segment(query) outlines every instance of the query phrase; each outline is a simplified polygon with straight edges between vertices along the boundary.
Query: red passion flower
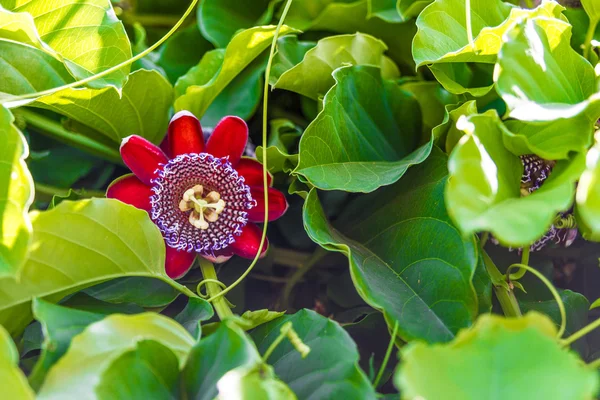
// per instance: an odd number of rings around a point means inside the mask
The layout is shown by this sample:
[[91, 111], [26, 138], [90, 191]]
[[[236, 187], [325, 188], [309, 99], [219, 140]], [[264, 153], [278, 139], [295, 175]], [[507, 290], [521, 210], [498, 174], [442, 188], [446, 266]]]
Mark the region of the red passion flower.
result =
[[[116, 199], [147, 211], [162, 233], [166, 244], [166, 272], [172, 278], [182, 277], [190, 269], [197, 253], [214, 262], [224, 262], [234, 254], [246, 258], [254, 258], [258, 252], [262, 231], [254, 222], [264, 222], [265, 213], [262, 165], [253, 158], [242, 157], [248, 138], [248, 127], [242, 119], [232, 116], [226, 117], [220, 121], [205, 144], [199, 120], [188, 111], [181, 111], [172, 118], [164, 145], [165, 151], [140, 136], [133, 135], [123, 139], [120, 150], [123, 161], [133, 173], [117, 179], [107, 188], [107, 197]], [[268, 199], [269, 221], [275, 220], [284, 214], [288, 206], [285, 196], [278, 190], [271, 188], [272, 179], [268, 176]], [[265, 242], [261, 257], [266, 253], [269, 242]]]

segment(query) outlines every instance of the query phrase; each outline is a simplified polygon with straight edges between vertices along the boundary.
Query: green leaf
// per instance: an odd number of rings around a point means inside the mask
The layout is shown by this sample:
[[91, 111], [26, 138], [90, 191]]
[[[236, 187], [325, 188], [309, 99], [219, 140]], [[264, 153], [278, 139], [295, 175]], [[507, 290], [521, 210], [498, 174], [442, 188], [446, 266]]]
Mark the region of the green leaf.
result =
[[19, 353], [9, 334], [4, 327], [0, 326], [0, 381], [3, 382], [2, 394], [5, 398], [13, 400], [31, 400], [35, 399], [35, 393], [29, 386], [25, 376], [18, 366], [19, 360]]
[[25, 162], [29, 152], [26, 140], [14, 124], [14, 118], [10, 112], [2, 106], [0, 108], [0, 162], [0, 277], [16, 276], [24, 263], [28, 252], [32, 228], [28, 212], [30, 206], [33, 201], [34, 193], [33, 180]]
[[185, 397], [197, 400], [213, 400], [217, 395], [217, 382], [229, 371], [240, 366], [260, 362], [260, 356], [253, 344], [239, 327], [230, 323], [221, 323], [215, 332], [194, 345], [181, 375], [182, 387]]
[[476, 101], [472, 100], [459, 105], [446, 105], [444, 118], [442, 122], [431, 131], [437, 143], [449, 154], [460, 139], [465, 134], [456, 127], [456, 123], [461, 116], [477, 114], [477, 106]]
[[567, 159], [570, 152], [583, 152], [589, 147], [594, 129], [594, 122], [584, 114], [570, 119], [561, 119], [545, 122], [530, 122], [515, 120], [508, 120], [505, 124], [507, 129], [503, 130], [503, 142], [506, 148], [516, 155], [536, 154], [542, 158], [549, 160]]
[[29, 378], [29, 382], [34, 389], [38, 390], [41, 386], [51, 366], [55, 364], [66, 352], [74, 336], [78, 335], [89, 325], [103, 319], [106, 315], [69, 308], [53, 304], [40, 299], [34, 299], [32, 304], [33, 316], [41, 323], [44, 336], [44, 341], [42, 345], [42, 353]]
[[279, 39], [277, 43], [277, 51], [273, 58], [269, 84], [274, 85], [282, 74], [291, 69], [302, 61], [305, 55], [308, 51], [316, 46], [316, 42], [306, 41], [298, 41], [297, 36], [286, 36]]
[[100, 160], [83, 151], [74, 148], [70, 146], [59, 144], [59, 145], [48, 148], [46, 156], [35, 159], [29, 158], [29, 168], [34, 178], [35, 182], [61, 188], [70, 188], [80, 179], [92, 171], [92, 169], [100, 164]]
[[110, 367], [104, 370], [95, 389], [96, 399], [117, 400], [142, 399], [173, 400], [177, 398], [174, 394], [177, 390], [179, 371], [177, 357], [171, 349], [155, 340], [142, 340], [135, 343], [136, 348], [123, 353], [111, 363]]
[[556, 329], [553, 322], [546, 317], [532, 312], [521, 318], [509, 319], [491, 315], [482, 316], [472, 329], [462, 331], [452, 343], [444, 345], [427, 345], [423, 343], [412, 343], [402, 350], [402, 363], [396, 374], [395, 381], [404, 398], [409, 399], [420, 397], [433, 400], [454, 398], [468, 400], [489, 398], [490, 392], [499, 398], [548, 399], [584, 399], [593, 398], [598, 388], [598, 378], [596, 373], [556, 340]]
[[396, 5], [402, 1], [400, 0], [369, 0], [368, 3], [369, 7], [369, 11], [368, 18], [376, 17], [388, 22], [402, 22], [403, 20]]
[[179, 314], [173, 318], [184, 327], [196, 340], [200, 340], [202, 333], [201, 322], [206, 321], [212, 318], [214, 313], [212, 305], [204, 299], [190, 297], [186, 306]]
[[172, 286], [165, 282], [160, 280], [144, 277], [125, 277], [111, 280], [85, 289], [84, 292], [93, 297], [103, 301], [117, 304], [128, 303], [133, 303], [143, 307], [152, 308], [163, 307], [173, 302], [178, 296], [180, 292]]
[[122, 139], [135, 133], [155, 143], [160, 143], [165, 134], [169, 118], [169, 109], [172, 103], [173, 95], [173, 89], [167, 80], [156, 71], [138, 70], [131, 74], [121, 93], [112, 87], [101, 89], [66, 89], [38, 99], [31, 105], [37, 107], [51, 110], [64, 115], [95, 130], [94, 138], [119, 145]]
[[[235, 77], [267, 48], [271, 43], [275, 30], [275, 26], [265, 26], [252, 28], [241, 32], [234, 36], [225, 50], [212, 51], [205, 54], [200, 63], [177, 81], [175, 88], [178, 97], [175, 102], [176, 111], [188, 110], [198, 117], [203, 116], [208, 107], [218, 95]], [[297, 32], [285, 25], [281, 27], [280, 35]]]
[[395, 64], [382, 54], [388, 49], [382, 41], [372, 36], [359, 33], [354, 34], [331, 36], [320, 40], [315, 47], [307, 51], [302, 61], [282, 74], [272, 87], [288, 90], [298, 93], [315, 100], [321, 99], [335, 83], [332, 75], [334, 70], [342, 66], [359, 65], [369, 65], [381, 68], [381, 74], [384, 79], [391, 79], [399, 77], [399, 72]]
[[502, 142], [503, 126], [494, 109], [483, 114], [473, 115], [459, 120], [458, 127], [466, 133], [453, 150], [449, 159], [448, 166], [450, 173], [449, 183], [446, 190], [446, 203], [450, 215], [465, 237], [479, 231], [489, 231], [505, 246], [520, 247], [529, 245], [542, 236], [550, 227], [557, 213], [568, 209], [572, 202], [575, 190], [575, 184], [584, 167], [582, 155], [575, 155], [571, 159], [558, 162], [550, 176], [539, 189], [527, 196], [521, 198], [520, 183], [523, 167], [520, 159], [505, 148]]
[[256, 26], [270, 23], [274, 12], [275, 6], [282, 0], [259, 0], [251, 2], [240, 0], [204, 0], [199, 4], [197, 17], [198, 19], [198, 25], [203, 35], [218, 48], [222, 48], [226, 47], [231, 39], [237, 31], [250, 28]]
[[410, 93], [417, 99], [421, 109], [423, 124], [423, 131], [428, 135], [432, 130], [443, 122], [446, 115], [445, 110], [445, 106], [458, 103], [458, 96], [452, 94], [447, 91], [437, 82], [414, 81], [402, 84], [400, 88]]
[[[293, 150], [297, 145], [298, 140], [301, 136], [302, 132], [295, 124], [288, 120], [284, 119], [275, 119], [270, 121], [270, 132], [268, 142], [268, 146], [266, 149], [266, 156], [268, 160], [268, 170], [272, 173], [283, 172], [288, 173], [294, 169], [298, 163], [298, 154], [294, 154]], [[263, 152], [265, 151], [262, 146], [257, 146], [256, 151], [256, 156], [260, 163], [264, 157]]]
[[[138, 398], [135, 393], [144, 390], [144, 385], [137, 385], [132, 376], [155, 376], [154, 380], [163, 375], [176, 373], [178, 367], [183, 366], [194, 343], [192, 336], [181, 326], [167, 317], [152, 312], [136, 315], [113, 315], [90, 325], [81, 333], [74, 337], [66, 353], [50, 370], [38, 394], [39, 399], [59, 398], [64, 399], [76, 399], [92, 395], [95, 399], [127, 398], [125, 389], [134, 396], [128, 398]], [[164, 365], [160, 369], [147, 370], [149, 366]], [[119, 374], [114, 375], [113, 367]], [[123, 394], [115, 397], [119, 391]], [[157, 348], [159, 343], [163, 348]], [[114, 378], [120, 378], [116, 383]]]
[[458, 94], [469, 93], [478, 97], [488, 92], [493, 84], [491, 74], [486, 73], [482, 76], [479, 67], [469, 66], [463, 63], [479, 63], [493, 64], [502, 45], [502, 36], [514, 23], [522, 18], [537, 16], [558, 17], [564, 8], [555, 2], [546, 2], [534, 10], [516, 8], [499, 0], [472, 0], [471, 5], [473, 43], [469, 44], [466, 21], [466, 3], [462, 0], [439, 0], [426, 7], [420, 14], [416, 22], [418, 30], [413, 43], [413, 55], [417, 66], [430, 65], [431, 70], [441, 84], [449, 91]]
[[293, 392], [301, 399], [336, 399], [340, 398], [351, 399], [376, 399], [375, 392], [364, 373], [358, 367], [358, 351], [355, 343], [339, 324], [324, 317], [311, 310], [302, 310], [294, 314], [281, 317], [252, 331], [251, 335], [257, 346], [259, 351], [262, 355], [280, 334], [281, 326], [288, 322], [292, 322], [294, 330], [305, 344], [309, 346], [311, 350], [307, 357], [303, 359], [299, 352], [286, 340], [279, 344], [270, 356], [268, 362], [273, 366], [278, 377], [289, 385]]
[[358, 32], [365, 33], [383, 40], [389, 48], [388, 55], [402, 70], [410, 73], [414, 71], [415, 67], [411, 52], [411, 43], [416, 30], [414, 22], [410, 21], [403, 23], [390, 23], [377, 18], [369, 18], [369, 0], [295, 0], [290, 7], [286, 22], [290, 26], [305, 31], [310, 30], [352, 34]]
[[[204, 54], [214, 47], [205, 39], [204, 39], [196, 25], [191, 25], [187, 27], [179, 30], [174, 34], [159, 48], [158, 52], [159, 56], [156, 63], [163, 68], [172, 84], [175, 84], [178, 78], [185, 74], [191, 68], [199, 62]], [[193, 48], [195, 51], [188, 51]]]
[[583, 7], [591, 21], [599, 21], [600, 19], [600, 4], [599, 4], [593, 0], [581, 0], [581, 3]]
[[[596, 88], [594, 68], [587, 61], [570, 47], [571, 25], [559, 19], [545, 18], [533, 18], [515, 25], [507, 34], [508, 40], [503, 46], [499, 55], [495, 78], [498, 91], [509, 108], [508, 116], [524, 121], [552, 121], [564, 118], [572, 118], [584, 113], [594, 122], [600, 115], [600, 102], [595, 94]], [[592, 144], [590, 131], [587, 144]], [[576, 123], [572, 129], [578, 129]], [[568, 70], [568, 74], [563, 73]]]
[[425, 7], [432, 3], [432, 0], [397, 0], [397, 8], [399, 13], [403, 18], [405, 20], [416, 17], [421, 13]]
[[432, 141], [428, 139], [424, 145], [421, 136], [421, 122], [419, 106], [413, 97], [399, 88], [396, 84], [382, 79], [378, 68], [365, 66], [355, 66], [336, 70], [333, 74], [337, 84], [325, 95], [323, 110], [307, 128], [300, 142], [299, 163], [293, 173], [303, 178], [316, 187], [327, 190], [341, 190], [355, 192], [370, 192], [381, 186], [388, 185], [399, 180], [410, 166], [423, 162], [431, 151]]
[[168, 278], [164, 270], [165, 251], [162, 237], [158, 229], [148, 217], [146, 212], [112, 199], [92, 199], [75, 202], [65, 201], [55, 208], [46, 212], [32, 212], [33, 234], [30, 253], [18, 283], [10, 278], [0, 279], [0, 323], [13, 334], [18, 334], [32, 319], [30, 304], [34, 297], [40, 297], [55, 303], [66, 295], [107, 280], [128, 276], [143, 276], [156, 278], [169, 283], [183, 292], [187, 290]]
[[589, 150], [586, 157], [586, 168], [579, 180], [576, 195], [576, 213], [579, 230], [587, 240], [600, 241], [600, 149], [600, 145], [597, 144]]
[[[410, 170], [401, 181], [367, 196], [362, 196], [346, 207], [344, 213], [338, 217], [335, 229], [326, 219], [314, 189], [309, 195], [304, 206], [304, 225], [310, 237], [326, 249], [345, 253], [349, 259], [351, 275], [357, 291], [368, 304], [383, 312], [389, 324], [399, 323], [399, 336], [406, 341], [417, 339], [433, 342], [450, 341], [459, 329], [470, 326], [478, 311], [477, 298], [471, 282], [477, 263], [477, 248], [473, 237], [464, 239], [458, 230], [451, 224], [442, 199], [447, 180], [446, 157], [436, 148], [426, 162]], [[401, 237], [402, 245], [397, 245]]]
[[[40, 37], [45, 43], [63, 58], [63, 62], [72, 75], [79, 79], [88, 77], [121, 63], [131, 58], [131, 47], [122, 23], [118, 20], [109, 0], [90, 0], [83, 2], [76, 0], [67, 0], [59, 2], [51, 2], [44, 0], [1, 0], [0, 5], [11, 11], [18, 12], [26, 12], [32, 15]], [[130, 67], [126, 66], [103, 78], [97, 79], [87, 84], [91, 87], [100, 88], [109, 85], [119, 88], [123, 86], [129, 73]], [[75, 43], [72, 38], [77, 38]]]
[[286, 384], [277, 379], [271, 366], [263, 363], [257, 363], [254, 365], [245, 365], [234, 369], [225, 374], [217, 383], [219, 391], [218, 400], [258, 399], [263, 400], [293, 400], [298, 399]]

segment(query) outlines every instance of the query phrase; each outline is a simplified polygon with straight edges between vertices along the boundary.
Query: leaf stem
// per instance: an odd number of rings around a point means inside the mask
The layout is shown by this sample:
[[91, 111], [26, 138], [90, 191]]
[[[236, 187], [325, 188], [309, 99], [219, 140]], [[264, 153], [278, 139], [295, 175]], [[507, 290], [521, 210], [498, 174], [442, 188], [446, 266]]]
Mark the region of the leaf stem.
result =
[[95, 141], [83, 135], [72, 132], [67, 130], [59, 123], [51, 119], [24, 108], [21, 108], [14, 113], [24, 118], [28, 125], [35, 127], [41, 133], [69, 145], [98, 156], [113, 163], [122, 164], [122, 160], [119, 151], [113, 148]]
[[[293, 0], [287, 0], [284, 7], [282, 14], [276, 28], [270, 50], [265, 72], [263, 99], [262, 132], [262, 144], [263, 148], [267, 148], [267, 114], [270, 74], [276, 46], [280, 31]], [[263, 181], [264, 195], [265, 213], [263, 229], [259, 246], [256, 255], [246, 270], [236, 281], [216, 295], [211, 297], [208, 301], [211, 302], [224, 295], [241, 283], [252, 270], [257, 263], [260, 257], [265, 244], [268, 224], [268, 174], [267, 157], [263, 158]]]
[[600, 326], [600, 318], [599, 318], [584, 327], [562, 341], [562, 344], [566, 346], [571, 344]]
[[473, 51], [475, 51], [475, 47], [472, 29], [471, 12], [471, 0], [466, 0], [465, 6], [466, 18], [466, 29], [467, 33], [468, 41]]
[[505, 316], [510, 317], [518, 317], [522, 315], [518, 302], [514, 294], [514, 292], [507, 283], [504, 278], [491, 259], [483, 249], [481, 249], [485, 266], [493, 285], [494, 291]]
[[217, 279], [217, 275], [214, 266], [211, 262], [200, 256], [199, 257], [199, 265], [206, 282], [207, 291], [212, 300], [208, 301], [212, 303], [219, 318], [222, 321], [229, 317], [234, 316], [225, 298], [217, 295], [222, 291], [221, 287], [216, 283]]
[[600, 21], [600, 19], [596, 18], [596, 19], [590, 21], [584, 42], [583, 55], [587, 60], [591, 61], [589, 57], [590, 55], [591, 45], [597, 26]]
[[396, 320], [387, 350], [377, 375], [373, 383], [373, 387], [376, 391], [379, 384], [389, 360], [395, 341], [399, 326], [398, 321]]
[[[35, 185], [35, 191], [45, 195], [52, 196], [57, 195], [63, 197], [68, 196], [69, 192], [69, 189], [61, 188], [36, 182]], [[105, 198], [105, 192], [101, 191], [92, 190], [84, 189], [73, 189], [77, 194], [82, 197], [92, 197]]]
[[562, 337], [566, 329], [566, 312], [564, 304], [561, 297], [556, 289], [548, 279], [541, 273], [535, 269], [527, 265], [521, 264], [513, 264], [506, 270], [506, 275], [510, 278], [510, 270], [514, 268], [519, 268], [526, 271], [530, 272], [540, 279], [548, 289], [549, 289], [556, 301], [558, 306], [561, 319], [560, 327], [557, 335], [558, 339]]
[[600, 358], [598, 358], [592, 361], [593, 362], [588, 363], [588, 367], [592, 369], [599, 369], [600, 367]]

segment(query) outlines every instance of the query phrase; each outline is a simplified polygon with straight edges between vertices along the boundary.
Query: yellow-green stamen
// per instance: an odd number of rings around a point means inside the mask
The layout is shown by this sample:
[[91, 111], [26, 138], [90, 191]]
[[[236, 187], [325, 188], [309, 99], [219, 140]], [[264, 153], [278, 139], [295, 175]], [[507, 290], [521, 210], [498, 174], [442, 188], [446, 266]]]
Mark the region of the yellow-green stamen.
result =
[[204, 189], [202, 185], [195, 185], [195, 186], [185, 191], [179, 204], [180, 210], [184, 212], [191, 211], [189, 215], [189, 223], [198, 229], [205, 230], [209, 228], [209, 222], [215, 222], [223, 211], [226, 205], [225, 201], [220, 198], [220, 193], [213, 191], [209, 192], [206, 196], [203, 196]]

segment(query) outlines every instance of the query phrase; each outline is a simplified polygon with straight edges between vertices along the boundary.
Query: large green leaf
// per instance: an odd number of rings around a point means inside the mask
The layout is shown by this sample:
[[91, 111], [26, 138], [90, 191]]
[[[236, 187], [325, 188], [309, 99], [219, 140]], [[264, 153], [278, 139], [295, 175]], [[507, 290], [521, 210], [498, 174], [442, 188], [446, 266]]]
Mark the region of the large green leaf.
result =
[[419, 15], [420, 12], [428, 5], [434, 1], [432, 0], [369, 0], [369, 17], [377, 17], [389, 22], [399, 22], [408, 20]]
[[582, 5], [587, 14], [591, 21], [600, 21], [600, 4], [593, 0], [581, 0]]
[[61, 61], [59, 56], [46, 44], [40, 38], [31, 15], [27, 13], [13, 13], [0, 7], [0, 66], [3, 72], [3, 78], [0, 82], [0, 97], [2, 93], [18, 95], [44, 90], [63, 85], [72, 81], [73, 79]]
[[290, 7], [286, 22], [290, 26], [305, 31], [310, 30], [352, 34], [358, 32], [369, 34], [384, 41], [389, 48], [388, 53], [392, 60], [406, 72], [414, 72], [414, 63], [411, 53], [411, 44], [416, 28], [413, 21], [402, 23], [390, 23], [378, 18], [370, 18], [369, 11], [369, 0], [295, 0]]
[[548, 318], [536, 313], [529, 313], [524, 318], [508, 319], [491, 315], [484, 315], [472, 329], [462, 331], [452, 343], [443, 345], [428, 345], [421, 343], [412, 343], [402, 350], [402, 363], [396, 374], [396, 383], [405, 399], [424, 398], [431, 400], [453, 399], [474, 400], [489, 398], [491, 393], [497, 398], [538, 400], [553, 399], [594, 399], [598, 386], [597, 372], [586, 366], [574, 354], [557, 342], [555, 325]]
[[[241, 32], [234, 36], [224, 51], [207, 53], [196, 67], [192, 68], [189, 72], [178, 80], [176, 86], [176, 91], [179, 97], [175, 101], [175, 110], [189, 110], [200, 118], [220, 92], [240, 73], [271, 44], [275, 30], [275, 26], [265, 26], [252, 28]], [[281, 36], [296, 31], [284, 25], [279, 32]], [[210, 60], [205, 60], [210, 53]]]
[[446, 115], [445, 110], [445, 106], [458, 103], [458, 96], [452, 94], [447, 91], [437, 82], [421, 81], [409, 81], [401, 85], [401, 89], [411, 93], [417, 100], [420, 106], [423, 124], [423, 130], [428, 136], [431, 131], [443, 122]]
[[0, 324], [0, 380], [2, 383], [2, 396], [7, 399], [16, 400], [31, 400], [35, 399], [35, 394], [29, 385], [25, 376], [18, 366], [19, 360], [19, 353], [8, 332]]
[[527, 196], [521, 198], [520, 183], [523, 168], [520, 159], [505, 148], [502, 142], [503, 126], [495, 111], [491, 110], [483, 114], [462, 117], [457, 126], [466, 133], [454, 148], [449, 159], [450, 178], [446, 191], [446, 202], [450, 216], [466, 237], [480, 231], [489, 231], [504, 245], [519, 247], [529, 245], [542, 236], [550, 227], [557, 213], [569, 209], [575, 192], [575, 184], [584, 167], [582, 155], [576, 155], [572, 159], [559, 161], [540, 189]]
[[[183, 75], [200, 61], [204, 53], [214, 48], [207, 40], [203, 38], [197, 26], [191, 25], [184, 29], [181, 29], [170, 37], [160, 48], [158, 52], [159, 56], [157, 60], [158, 65], [163, 68], [171, 83], [175, 84], [178, 78]], [[189, 51], [192, 47], [195, 51]]]
[[16, 276], [26, 257], [31, 235], [31, 223], [27, 213], [32, 202], [34, 193], [33, 182], [31, 175], [24, 160], [28, 157], [28, 146], [22, 134], [14, 124], [14, 118], [10, 112], [2, 106], [0, 107], [0, 161], [0, 277]]
[[155, 279], [143, 277], [128, 277], [124, 278], [119, 278], [90, 287], [83, 291], [93, 297], [100, 300], [116, 304], [133, 303], [143, 307], [153, 308], [156, 307], [163, 307], [173, 302], [178, 296], [180, 292], [169, 284], [163, 281]]
[[218, 48], [225, 48], [231, 39], [237, 31], [250, 28], [256, 26], [270, 23], [275, 7], [282, 0], [257, 0], [250, 2], [243, 0], [204, 0], [199, 4], [197, 16], [198, 18], [198, 25], [203, 35]]
[[0, 322], [13, 334], [19, 333], [32, 319], [30, 304], [33, 297], [40, 297], [55, 303], [68, 294], [110, 279], [128, 276], [143, 276], [156, 278], [168, 282], [186, 293], [191, 293], [168, 278], [164, 270], [165, 251], [162, 237], [158, 229], [148, 217], [146, 212], [112, 199], [92, 199], [77, 202], [65, 201], [49, 212], [32, 212], [33, 234], [29, 257], [23, 268], [19, 283], [10, 278], [0, 279]]
[[502, 45], [502, 36], [516, 21], [524, 17], [539, 16], [558, 17], [564, 8], [554, 2], [546, 2], [535, 10], [516, 8], [500, 0], [472, 0], [470, 10], [472, 21], [471, 29], [474, 38], [473, 43], [469, 43], [466, 21], [466, 3], [462, 0], [437, 0], [422, 11], [417, 20], [418, 31], [413, 41], [413, 54], [417, 67], [424, 65], [434, 65], [430, 68], [438, 80], [449, 91], [459, 94], [467, 92], [477, 96], [484, 94], [492, 88], [492, 76], [487, 74], [481, 75], [478, 69], [472, 69], [464, 63], [480, 63], [493, 64]]
[[[137, 380], [131, 378], [137, 376], [153, 377], [147, 380], [150, 384], [153, 379], [159, 380], [166, 374], [176, 374], [178, 368], [183, 366], [195, 341], [185, 329], [172, 320], [159, 314], [145, 313], [137, 315], [113, 315], [90, 325], [81, 333], [74, 337], [67, 351], [50, 370], [38, 394], [39, 399], [61, 398], [68, 399], [90, 398], [94, 399], [141, 398], [138, 394], [145, 391], [144, 385], [137, 384]], [[166, 398], [161, 393], [156, 398]]]
[[182, 372], [182, 389], [186, 398], [198, 400], [213, 400], [218, 393], [217, 388], [217, 382], [229, 371], [237, 367], [260, 362], [260, 356], [253, 343], [249, 340], [241, 329], [232, 323], [221, 323], [216, 331], [196, 344], [191, 350], [186, 364]]
[[308, 51], [316, 46], [316, 42], [308, 41], [298, 41], [298, 37], [289, 35], [279, 39], [277, 43], [277, 51], [273, 59], [269, 84], [274, 85], [282, 74], [291, 69], [302, 61], [305, 55]]
[[355, 66], [336, 70], [333, 74], [337, 84], [325, 95], [323, 110], [307, 128], [300, 141], [299, 164], [293, 172], [318, 188], [329, 190], [342, 190], [356, 192], [370, 192], [381, 186], [388, 185], [399, 180], [409, 167], [422, 162], [430, 154], [432, 143], [431, 137], [422, 138], [419, 106], [414, 97], [400, 89], [396, 84], [381, 79], [379, 67]]
[[121, 93], [116, 89], [112, 87], [101, 89], [68, 89], [37, 99], [32, 106], [55, 111], [91, 128], [103, 139], [118, 145], [124, 137], [134, 134], [142, 136], [155, 143], [159, 143], [165, 134], [168, 123], [169, 113], [173, 98], [173, 89], [167, 80], [156, 71], [138, 70], [131, 74]]
[[[1, 0], [0, 5], [8, 10], [15, 12], [26, 12], [32, 15], [41, 39], [62, 57], [64, 63], [74, 77], [79, 79], [86, 78], [123, 62], [132, 57], [131, 47], [123, 25], [117, 18], [109, 0], [88, 0], [84, 2], [77, 0], [51, 1], [42, 0]], [[127, 66], [103, 78], [90, 82], [88, 86], [98, 88], [109, 85], [121, 88], [126, 80], [131, 67]]]
[[353, 282], [358, 292], [365, 301], [375, 308], [382, 311], [392, 327], [397, 320], [399, 326], [399, 335], [405, 340], [420, 339], [430, 342], [450, 341], [459, 329], [470, 326], [478, 311], [477, 297], [473, 288], [472, 280], [478, 260], [476, 244], [473, 237], [465, 239], [451, 223], [442, 200], [447, 178], [446, 157], [436, 148], [426, 162], [411, 169], [400, 182], [359, 199], [347, 206], [343, 214], [337, 218], [337, 230], [326, 219], [314, 189], [309, 195], [304, 206], [304, 226], [311, 238], [326, 249], [341, 252], [348, 255]]
[[375, 392], [367, 378], [358, 366], [358, 350], [355, 343], [344, 329], [336, 323], [310, 310], [301, 310], [295, 314], [283, 316], [252, 331], [251, 335], [257, 346], [260, 353], [264, 353], [279, 335], [282, 325], [288, 322], [292, 322], [293, 328], [304, 343], [310, 347], [310, 352], [306, 358], [302, 358], [301, 354], [287, 341], [279, 343], [267, 361], [273, 366], [278, 377], [289, 385], [299, 399], [338, 399], [338, 398], [363, 400], [376, 398]]
[[399, 72], [395, 64], [382, 54], [388, 49], [384, 42], [369, 35], [354, 33], [356, 34], [331, 36], [320, 40], [315, 47], [307, 51], [302, 61], [290, 69], [284, 72], [274, 84], [274, 88], [290, 90], [316, 100], [321, 99], [335, 83], [332, 73], [336, 69], [343, 66], [358, 65], [368, 65], [381, 67], [382, 78], [391, 79], [399, 77]]
[[272, 367], [263, 363], [257, 363], [253, 365], [245, 365], [234, 369], [225, 374], [217, 383], [219, 391], [218, 400], [258, 399], [263, 400], [296, 400], [297, 398], [287, 385], [276, 378]]
[[578, 220], [579, 229], [587, 240], [600, 241], [600, 146], [597, 144], [588, 151], [586, 158], [586, 168], [579, 180], [576, 195], [576, 213]]
[[[522, 22], [513, 26], [507, 34], [508, 40], [503, 46], [499, 55], [495, 78], [498, 91], [508, 106], [510, 117], [525, 121], [554, 121], [563, 118], [572, 118], [584, 113], [594, 122], [600, 115], [600, 104], [596, 90], [596, 78], [593, 67], [586, 60], [570, 47], [571, 25], [559, 19], [547, 18], [534, 18]], [[591, 142], [591, 132], [586, 132], [581, 135], [587, 135], [588, 146]], [[571, 129], [577, 129], [576, 123]]]

